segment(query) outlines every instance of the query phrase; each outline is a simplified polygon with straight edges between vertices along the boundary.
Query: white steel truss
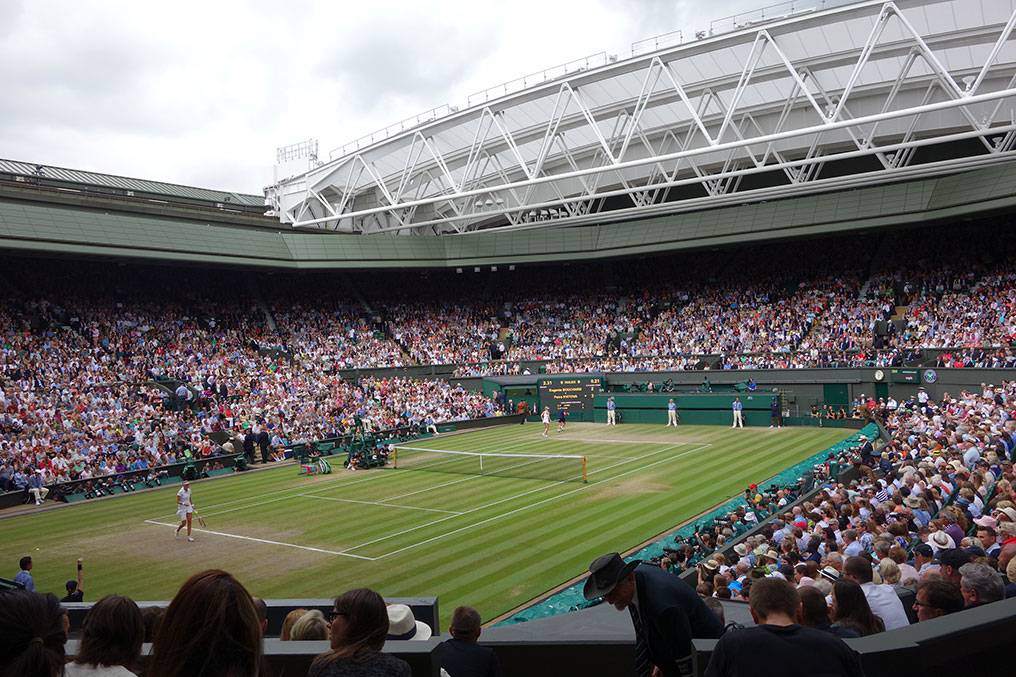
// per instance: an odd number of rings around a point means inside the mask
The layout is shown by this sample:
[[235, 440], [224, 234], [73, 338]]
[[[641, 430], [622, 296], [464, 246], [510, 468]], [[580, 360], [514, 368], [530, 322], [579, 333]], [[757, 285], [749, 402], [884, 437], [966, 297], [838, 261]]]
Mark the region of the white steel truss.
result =
[[268, 200], [285, 224], [344, 232], [459, 233], [569, 225], [626, 219], [965, 170], [1016, 159], [1016, 0], [902, 0], [864, 2], [634, 57], [484, 103], [363, 148], [267, 189]]

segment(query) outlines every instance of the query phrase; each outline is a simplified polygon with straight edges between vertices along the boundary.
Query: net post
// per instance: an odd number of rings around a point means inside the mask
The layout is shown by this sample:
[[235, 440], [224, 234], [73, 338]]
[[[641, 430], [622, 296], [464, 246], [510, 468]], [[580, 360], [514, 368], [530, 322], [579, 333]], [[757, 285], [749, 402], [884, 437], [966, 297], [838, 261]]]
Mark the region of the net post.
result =
[[581, 464], [582, 474], [582, 479], [583, 483], [587, 483], [587, 461], [586, 456], [582, 456]]
[[393, 452], [392, 456], [393, 464], [393, 469], [398, 469], [398, 457], [399, 449], [397, 446], [393, 446]]

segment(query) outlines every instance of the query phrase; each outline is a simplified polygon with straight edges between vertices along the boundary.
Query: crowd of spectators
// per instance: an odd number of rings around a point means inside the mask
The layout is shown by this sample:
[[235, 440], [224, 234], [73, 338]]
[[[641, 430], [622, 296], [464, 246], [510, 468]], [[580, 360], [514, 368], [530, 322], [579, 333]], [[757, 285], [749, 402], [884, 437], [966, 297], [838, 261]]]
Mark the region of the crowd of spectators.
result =
[[[98, 477], [216, 455], [209, 432], [267, 433], [271, 447], [341, 435], [360, 419], [380, 430], [390, 425], [490, 414], [493, 405], [446, 382], [395, 380], [386, 385], [342, 376], [344, 370], [429, 363], [458, 365], [452, 377], [583, 371], [616, 372], [902, 366], [921, 358], [922, 349], [942, 348], [934, 363], [942, 367], [1014, 367], [1016, 276], [1004, 244], [981, 230], [965, 232], [964, 257], [955, 254], [955, 239], [925, 238], [902, 262], [891, 255], [868, 276], [865, 246], [837, 240], [801, 263], [801, 248], [779, 246], [584, 267], [548, 295], [543, 277], [517, 271], [507, 278], [440, 275], [420, 282], [407, 274], [363, 300], [337, 294], [329, 277], [285, 278], [245, 291], [209, 272], [93, 265], [67, 275], [56, 264], [11, 261], [5, 268], [0, 334], [0, 484], [22, 488], [40, 471], [43, 484]], [[378, 388], [395, 403], [371, 395]]]
[[[881, 422], [888, 435], [884, 442], [862, 439], [860, 446], [828, 460], [833, 469], [856, 466], [858, 478], [845, 484], [820, 477], [818, 493], [801, 503], [792, 487], [749, 488], [744, 506], [722, 519], [700, 527], [689, 542], [676, 542], [656, 564], [677, 574], [693, 569], [696, 588], [702, 597], [751, 601], [753, 585], [762, 579], [780, 578], [797, 587], [806, 624], [846, 637], [861, 636], [892, 629], [1016, 595], [1016, 495], [1013, 465], [1016, 455], [1016, 381], [932, 399], [922, 390], [904, 402], [868, 400], [860, 406]], [[905, 608], [902, 601], [910, 591], [912, 602]]]
[[[0, 677], [50, 677], [98, 675], [113, 677], [153, 676], [160, 677], [218, 677], [224, 675], [270, 675], [275, 673], [265, 657], [264, 642], [268, 629], [268, 608], [264, 601], [251, 595], [241, 582], [225, 571], [212, 569], [195, 574], [185, 581], [167, 607], [139, 607], [132, 599], [118, 595], [105, 596], [92, 605], [83, 622], [78, 649], [69, 662], [66, 649], [71, 623], [57, 596], [23, 588], [0, 592]], [[339, 594], [327, 616], [318, 610], [296, 609], [287, 616], [280, 639], [288, 641], [327, 641], [331, 647], [314, 659], [307, 674], [312, 677], [409, 677], [412, 673], [408, 663], [382, 651], [387, 640], [427, 640], [433, 635], [430, 626], [414, 618], [411, 607], [401, 603], [387, 604], [379, 593], [362, 587]], [[501, 668], [493, 650], [476, 645], [481, 632], [479, 613], [469, 607], [457, 607], [452, 617], [448, 639], [437, 646], [434, 653], [444, 675], [499, 677]], [[151, 642], [150, 653], [143, 655], [143, 643]]]
[[399, 346], [384, 335], [383, 329], [365, 317], [362, 308], [345, 305], [336, 306], [280, 303], [271, 305], [270, 311], [278, 327], [284, 328], [283, 335], [287, 346], [294, 351], [293, 357], [307, 369], [326, 371], [386, 367], [401, 367], [409, 362]]
[[[0, 311], [0, 490], [24, 490], [39, 480], [44, 485], [138, 471], [158, 482], [155, 467], [214, 456], [222, 451], [208, 435], [219, 431], [240, 436], [265, 436], [278, 459], [281, 446], [344, 435], [361, 425], [373, 431], [493, 415], [496, 407], [490, 399], [446, 381], [399, 378], [344, 379], [336, 369], [359, 350], [374, 350], [382, 341], [349, 313], [333, 315], [298, 312], [301, 320], [280, 311], [279, 316], [297, 327], [282, 340], [266, 326], [264, 315], [248, 297], [235, 297], [242, 307], [227, 308], [206, 294], [191, 296], [153, 282], [120, 289], [113, 273], [95, 272], [83, 291], [55, 279], [39, 285], [30, 298], [11, 285]], [[353, 338], [364, 343], [359, 348], [333, 352]], [[334, 334], [324, 335], [333, 318], [338, 318]]]

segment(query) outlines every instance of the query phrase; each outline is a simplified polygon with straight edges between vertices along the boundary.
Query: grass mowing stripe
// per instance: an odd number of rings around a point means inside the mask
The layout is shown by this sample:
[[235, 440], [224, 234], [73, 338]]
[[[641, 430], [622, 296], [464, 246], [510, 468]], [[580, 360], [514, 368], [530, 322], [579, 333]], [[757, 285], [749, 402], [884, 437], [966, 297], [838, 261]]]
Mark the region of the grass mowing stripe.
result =
[[[378, 557], [385, 558], [455, 534], [494, 521], [499, 520], [522, 511], [557, 500], [584, 490], [597, 484], [625, 476], [662, 463], [671, 462], [675, 458], [665, 458], [654, 462], [646, 466], [625, 472], [611, 478], [602, 480], [567, 491], [561, 494], [544, 499], [480, 521], [455, 530], [400, 549]], [[684, 453], [692, 453], [698, 450], [697, 448]]]
[[[560, 558], [571, 559], [568, 545], [572, 544], [575, 551], [589, 550], [583, 543], [583, 530], [578, 528], [579, 524], [596, 524], [596, 530], [606, 534], [616, 531], [620, 534], [629, 531], [633, 514], [638, 515], [645, 521], [652, 522], [657, 515], [645, 512], [649, 505], [638, 505], [638, 501], [631, 501], [632, 511], [616, 510], [612, 507], [604, 506], [602, 510], [614, 511], [615, 515], [612, 521], [600, 519], [598, 513], [585, 509], [575, 514], [572, 520], [555, 520], [554, 525], [543, 528], [531, 534], [543, 548], [553, 551]], [[797, 450], [795, 445], [787, 451], [770, 451], [767, 456], [776, 456], [779, 461], [787, 455], [797, 455]], [[659, 512], [673, 514], [672, 496], [665, 496]], [[630, 537], [625, 539], [625, 548], [618, 545], [617, 549], [626, 549], [646, 539], [641, 537], [633, 541]], [[738, 467], [744, 467], [760, 460], [756, 457], [740, 463]], [[711, 485], [711, 476], [703, 479], [697, 484], [707, 487]], [[484, 550], [485, 544], [481, 542], [473, 544]], [[721, 474], [731, 474], [727, 468]], [[682, 515], [686, 518], [692, 515]], [[554, 532], [560, 532], [554, 537]]]
[[[501, 499], [491, 502], [470, 510], [464, 511], [463, 515], [475, 513], [506, 502], [518, 499], [531, 494], [540, 492], [557, 485], [563, 484], [565, 482], [558, 481], [546, 486], [537, 487], [507, 498]], [[384, 536], [348, 549], [349, 551], [354, 550], [402, 535], [416, 531], [423, 527], [414, 527], [396, 533]], [[629, 461], [623, 461], [593, 472], [602, 472], [627, 463]], [[431, 524], [423, 526], [429, 526], [446, 521], [454, 517], [438, 518]], [[669, 448], [646, 455], [650, 457], [669, 450]], [[401, 553], [405, 548], [396, 551]], [[574, 492], [574, 491], [563, 494], [566, 495]], [[559, 496], [553, 496], [551, 499], [557, 498]], [[584, 485], [579, 489], [583, 488], [589, 485]], [[456, 533], [460, 530], [456, 531], [451, 533]], [[595, 474], [591, 472], [590, 475]]]
[[[749, 482], [775, 473], [803, 456], [842, 439], [851, 431], [728, 429], [686, 425], [674, 431], [660, 425], [626, 424], [608, 432], [642, 444], [586, 443], [580, 437], [607, 438], [608, 431], [603, 425], [568, 425], [578, 439], [541, 438], [539, 425], [510, 426], [429, 440], [449, 449], [586, 455], [594, 484], [585, 491], [555, 499], [578, 486], [501, 478], [471, 478], [420, 472], [339, 473], [325, 478], [301, 478], [292, 465], [196, 485], [197, 505], [205, 512], [224, 511], [209, 528], [226, 533], [338, 551], [345, 546], [385, 536], [411, 526], [429, 523], [439, 513], [303, 498], [271, 500], [302, 493], [367, 502], [389, 502], [435, 510], [464, 511], [528, 491], [543, 483], [545, 489], [351, 553], [370, 557], [411, 545], [412, 549], [388, 557], [383, 563], [346, 559], [337, 567], [337, 556], [291, 549], [286, 572], [279, 572], [277, 546], [210, 535], [194, 544], [166, 542], [164, 527], [140, 524], [138, 519], [163, 512], [174, 503], [176, 487], [0, 521], [0, 551], [36, 556], [36, 585], [43, 590], [61, 590], [67, 563], [82, 555], [89, 564], [89, 596], [118, 592], [139, 599], [169, 599], [185, 578], [208, 565], [229, 569], [258, 596], [291, 598], [335, 595], [354, 584], [373, 587], [386, 595], [439, 594], [445, 623], [453, 606], [469, 603], [488, 618], [509, 610], [577, 575], [593, 557], [611, 549], [636, 545], [734, 494]], [[451, 535], [445, 532], [547, 499], [551, 501]], [[715, 445], [694, 455], [653, 466], [654, 460], [693, 448], [693, 443]], [[673, 443], [677, 449], [640, 461], [640, 457]], [[414, 543], [435, 537], [440, 538], [420, 546]]]

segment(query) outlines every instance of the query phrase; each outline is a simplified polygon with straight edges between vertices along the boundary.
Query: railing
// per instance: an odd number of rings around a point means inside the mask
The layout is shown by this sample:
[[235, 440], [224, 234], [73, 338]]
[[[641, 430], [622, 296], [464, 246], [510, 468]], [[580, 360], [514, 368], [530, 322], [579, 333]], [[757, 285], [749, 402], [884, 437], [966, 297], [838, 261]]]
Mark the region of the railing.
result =
[[352, 141], [337, 147], [329, 151], [329, 158], [333, 159], [344, 156], [359, 149], [387, 139], [392, 136], [458, 111], [456, 107], [447, 104], [443, 104], [426, 111], [391, 124], [379, 130], [372, 132]]
[[582, 71], [603, 66], [610, 62], [606, 52], [600, 52], [510, 80], [470, 95], [466, 100], [469, 106], [491, 100], [520, 90]]
[[786, 0], [786, 1], [767, 6], [762, 8], [736, 14], [712, 21], [708, 32], [709, 37], [751, 27], [761, 23], [796, 17], [801, 15], [856, 3], [859, 0]]
[[631, 56], [637, 56], [637, 55], [667, 47], [683, 44], [683, 32], [680, 30], [675, 30], [631, 43]]

